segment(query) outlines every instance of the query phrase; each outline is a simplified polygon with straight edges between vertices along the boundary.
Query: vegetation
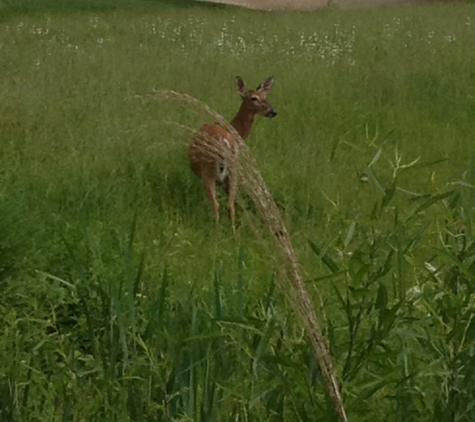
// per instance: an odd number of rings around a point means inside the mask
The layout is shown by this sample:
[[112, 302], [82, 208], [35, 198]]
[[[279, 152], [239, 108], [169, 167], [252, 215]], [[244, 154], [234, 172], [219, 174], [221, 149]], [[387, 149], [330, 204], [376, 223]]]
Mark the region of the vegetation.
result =
[[3, 1], [4, 18], [0, 26], [0, 278], [0, 421], [327, 421], [336, 419], [309, 341], [291, 305], [289, 288], [282, 279], [280, 259], [248, 196], [243, 191], [236, 235], [225, 218], [215, 227], [200, 181], [190, 172], [185, 154], [191, 131], [211, 118], [202, 110], [149, 95], [155, 89], [171, 89], [197, 97], [230, 119], [239, 105], [233, 79], [240, 74], [251, 86], [272, 74], [276, 81], [270, 100], [280, 114], [275, 120], [259, 120], [248, 141], [255, 160], [286, 221], [332, 353], [350, 421], [473, 421], [475, 417], [475, 246], [473, 233], [475, 193], [474, 114], [474, 8], [467, 4], [406, 8], [341, 11], [331, 8], [309, 13], [271, 13], [207, 7], [175, 8], [137, 2], [138, 7], [69, 9], [62, 13], [40, 10], [26, 0], [24, 12]]

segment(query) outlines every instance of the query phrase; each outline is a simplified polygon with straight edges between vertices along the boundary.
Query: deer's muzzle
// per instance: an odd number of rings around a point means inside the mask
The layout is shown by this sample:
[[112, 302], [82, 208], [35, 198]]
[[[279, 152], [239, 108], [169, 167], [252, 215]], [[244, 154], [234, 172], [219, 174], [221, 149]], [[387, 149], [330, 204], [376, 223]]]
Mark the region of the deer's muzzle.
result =
[[271, 118], [275, 118], [273, 117], [277, 116], [277, 111], [276, 111], [273, 109], [269, 110], [266, 114], [265, 117]]

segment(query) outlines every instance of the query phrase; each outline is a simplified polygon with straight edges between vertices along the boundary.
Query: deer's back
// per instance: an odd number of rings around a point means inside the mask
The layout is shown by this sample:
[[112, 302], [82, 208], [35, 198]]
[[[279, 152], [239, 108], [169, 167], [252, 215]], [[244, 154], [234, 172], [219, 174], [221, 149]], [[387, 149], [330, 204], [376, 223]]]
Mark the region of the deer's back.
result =
[[188, 153], [192, 169], [197, 175], [202, 176], [204, 172], [216, 172], [216, 168], [228, 166], [228, 161], [236, 154], [236, 142], [233, 135], [225, 128], [217, 124], [206, 124], [200, 128], [189, 145]]

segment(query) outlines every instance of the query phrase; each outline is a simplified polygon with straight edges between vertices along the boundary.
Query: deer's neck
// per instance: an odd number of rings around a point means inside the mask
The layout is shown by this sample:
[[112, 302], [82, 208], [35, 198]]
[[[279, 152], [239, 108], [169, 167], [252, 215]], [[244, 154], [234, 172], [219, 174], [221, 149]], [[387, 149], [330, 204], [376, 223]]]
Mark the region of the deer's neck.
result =
[[231, 124], [241, 137], [246, 140], [249, 135], [253, 125], [255, 117], [255, 114], [245, 109], [244, 104], [242, 104], [238, 112], [234, 118], [231, 122]]

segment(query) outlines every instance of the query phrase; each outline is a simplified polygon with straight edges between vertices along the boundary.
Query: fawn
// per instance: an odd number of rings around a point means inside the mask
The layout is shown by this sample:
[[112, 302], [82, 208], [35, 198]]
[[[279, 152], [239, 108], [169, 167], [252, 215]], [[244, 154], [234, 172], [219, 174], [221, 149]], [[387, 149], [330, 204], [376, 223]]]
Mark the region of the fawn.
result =
[[[219, 203], [216, 196], [216, 188], [218, 184], [223, 186], [227, 195], [227, 208], [229, 217], [234, 231], [235, 207], [235, 202], [237, 190], [237, 178], [239, 147], [239, 141], [231, 131], [219, 124], [204, 124], [198, 131], [190, 143], [188, 152], [191, 168], [203, 181], [207, 197], [211, 204], [215, 221], [219, 221]], [[246, 140], [250, 133], [257, 114], [270, 118], [276, 117], [277, 112], [267, 100], [267, 95], [273, 84], [273, 77], [269, 77], [258, 86], [256, 90], [246, 90], [244, 80], [239, 75], [236, 79], [237, 90], [242, 99], [241, 105], [236, 115], [230, 124], [242, 139]]]

